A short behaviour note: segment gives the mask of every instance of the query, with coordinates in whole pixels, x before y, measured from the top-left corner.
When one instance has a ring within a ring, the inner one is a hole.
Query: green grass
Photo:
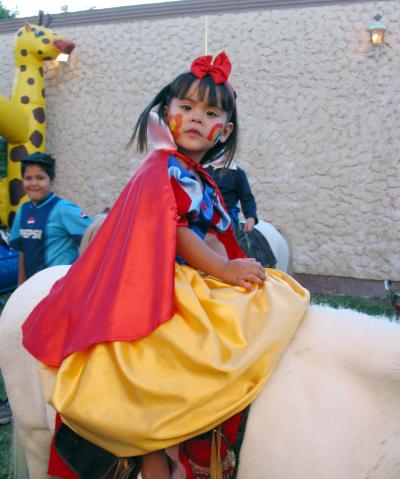
[[[0,479],[7,479],[8,475],[9,462],[10,456],[11,430],[11,424],[6,425],[0,425]],[[2,400],[6,398],[3,380],[0,373],[0,399]]]
[[[6,425],[0,425],[0,479],[8,479],[8,474],[10,455],[11,433],[11,424]],[[0,400],[6,399],[6,394],[2,376],[0,371]],[[0,313],[2,309],[5,302],[8,298],[10,294],[0,294]]]
[[[312,298],[312,303],[317,304],[326,304],[336,308],[344,307],[349,308],[372,315],[377,316],[383,315],[391,317],[394,312],[392,307],[388,300],[380,298],[358,298],[347,296],[321,295],[314,295]],[[8,471],[10,454],[11,428],[11,424],[4,426],[0,426],[0,479],[7,479],[8,475]],[[6,395],[2,378],[0,373],[0,399],[5,399]],[[1,308],[1,298],[7,299],[8,295],[0,295],[0,310]]]
[[[0,293],[0,314],[7,300],[11,293]]]
[[[374,316],[382,316],[392,317],[394,314],[394,309],[389,300],[385,298],[377,297],[363,298],[359,298],[343,295],[329,295],[321,294],[319,295],[313,295],[310,301],[314,304],[326,304],[335,308],[348,308]]]

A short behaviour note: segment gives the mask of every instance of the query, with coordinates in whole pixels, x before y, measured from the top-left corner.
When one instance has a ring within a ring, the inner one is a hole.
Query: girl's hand
[[[264,269],[260,263],[253,258],[246,258],[244,259],[240,259],[228,260],[225,265],[221,278],[224,281],[230,284],[243,287],[248,290],[254,290],[254,284],[262,285],[266,278]]]

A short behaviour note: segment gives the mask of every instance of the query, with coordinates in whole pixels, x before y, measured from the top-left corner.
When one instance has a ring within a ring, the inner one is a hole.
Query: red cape
[[[139,339],[149,334],[162,323],[174,315],[174,283],[176,248],[177,206],[168,175],[168,157],[172,155],[187,159],[177,151],[157,150],[150,154],[119,196],[103,225],[85,252],[71,267],[66,276],[55,283],[50,292],[35,308],[23,325],[23,344],[30,353],[45,364],[58,367],[66,356],[102,342],[129,341]],[[217,235],[225,246],[230,258],[243,257],[230,228],[226,233]],[[199,171],[212,185],[216,183],[198,166]]]

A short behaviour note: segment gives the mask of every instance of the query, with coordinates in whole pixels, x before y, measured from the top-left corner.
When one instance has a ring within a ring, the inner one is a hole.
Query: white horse
[[[350,310],[336,310],[329,307],[311,306],[272,377],[251,408],[241,455],[238,479],[398,479],[400,475],[400,325],[385,318],[375,318]],[[21,346],[20,326],[34,306],[47,294],[54,282],[67,272],[69,266],[57,266],[39,272],[16,290],[9,300],[0,319],[0,364],[14,417],[16,431],[25,452],[29,472],[22,470],[16,471],[15,478],[46,479],[49,448],[55,415],[45,403],[41,390],[35,361]]]

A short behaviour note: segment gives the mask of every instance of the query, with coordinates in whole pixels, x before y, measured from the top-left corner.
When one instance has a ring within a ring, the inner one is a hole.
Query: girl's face
[[[34,205],[35,205],[45,199],[50,194],[52,182],[50,178],[46,172],[38,165],[27,165],[24,172],[23,181],[23,185],[25,192],[28,196]]]
[[[218,107],[213,107],[208,104],[206,95],[203,101],[199,100],[198,89],[198,80],[192,84],[185,98],[183,99],[173,98],[169,106],[165,108],[166,119],[170,130],[179,149],[181,151],[195,161],[199,163],[205,154],[218,142],[225,142],[228,138],[233,129],[233,124],[228,121],[227,112]]]

